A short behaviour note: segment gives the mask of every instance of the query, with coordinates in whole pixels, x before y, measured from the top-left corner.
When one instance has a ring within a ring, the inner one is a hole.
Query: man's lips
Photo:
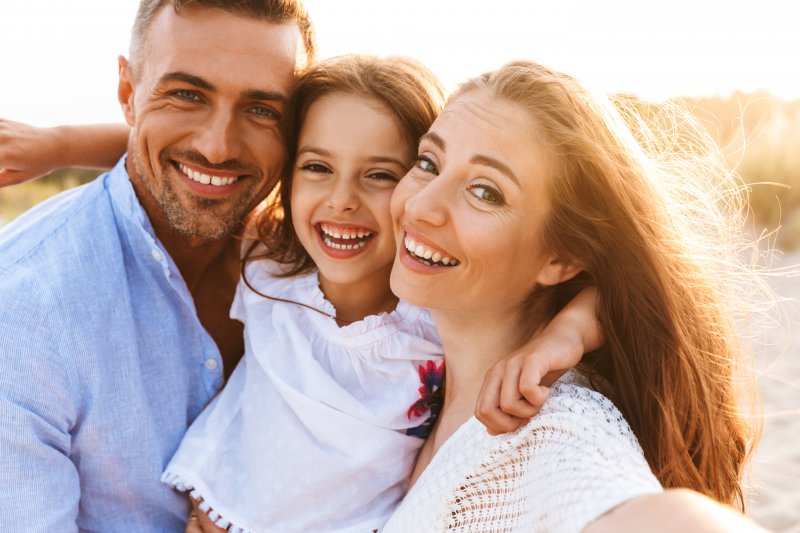
[[[177,168],[191,180],[204,185],[210,185],[216,187],[223,187],[231,185],[238,181],[242,175],[229,171],[220,171],[200,170],[196,168],[192,168],[183,163],[176,163]]]

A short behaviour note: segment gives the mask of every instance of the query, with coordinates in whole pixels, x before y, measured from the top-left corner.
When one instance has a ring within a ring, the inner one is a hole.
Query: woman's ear
[[[563,259],[555,255],[551,255],[548,259],[546,264],[538,273],[536,280],[540,285],[549,286],[556,285],[572,278],[583,270],[575,261]]]
[[[134,85],[131,74],[129,62],[123,56],[119,56],[118,60],[119,70],[118,97],[123,113],[128,124],[133,128],[135,121],[135,116],[133,104],[134,94]]]

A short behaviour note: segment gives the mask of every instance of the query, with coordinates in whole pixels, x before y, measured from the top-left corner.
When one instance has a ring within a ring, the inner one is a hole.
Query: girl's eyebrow
[[[410,163],[410,161],[402,161],[399,159],[392,157],[379,155],[365,156],[365,161],[373,163],[392,163],[402,167],[407,167]],[[297,150],[297,155],[308,153],[313,153],[325,157],[332,157],[332,153],[328,150],[313,146],[304,146]]]
[[[297,156],[303,153],[310,152],[320,155],[324,156],[329,157],[331,156],[331,152],[327,150],[318,147],[312,146],[303,146],[297,150]]]

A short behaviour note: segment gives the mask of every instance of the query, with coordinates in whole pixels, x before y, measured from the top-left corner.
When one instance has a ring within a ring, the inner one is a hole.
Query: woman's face
[[[542,277],[552,258],[541,249],[539,234],[546,208],[545,187],[546,164],[532,124],[526,113],[516,105],[493,99],[486,91],[473,91],[450,103],[420,142],[417,163],[396,188],[392,200],[392,211],[398,248],[391,279],[392,289],[398,296],[412,303],[435,310],[509,312],[516,313],[537,282],[548,282]]]

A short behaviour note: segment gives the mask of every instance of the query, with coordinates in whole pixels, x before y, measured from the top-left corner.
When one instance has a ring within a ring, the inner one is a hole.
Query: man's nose
[[[210,163],[221,164],[227,161],[239,158],[242,152],[242,139],[239,125],[234,112],[227,110],[215,110],[209,117],[207,121],[197,125],[199,130],[194,137],[193,148],[207,159]]]

